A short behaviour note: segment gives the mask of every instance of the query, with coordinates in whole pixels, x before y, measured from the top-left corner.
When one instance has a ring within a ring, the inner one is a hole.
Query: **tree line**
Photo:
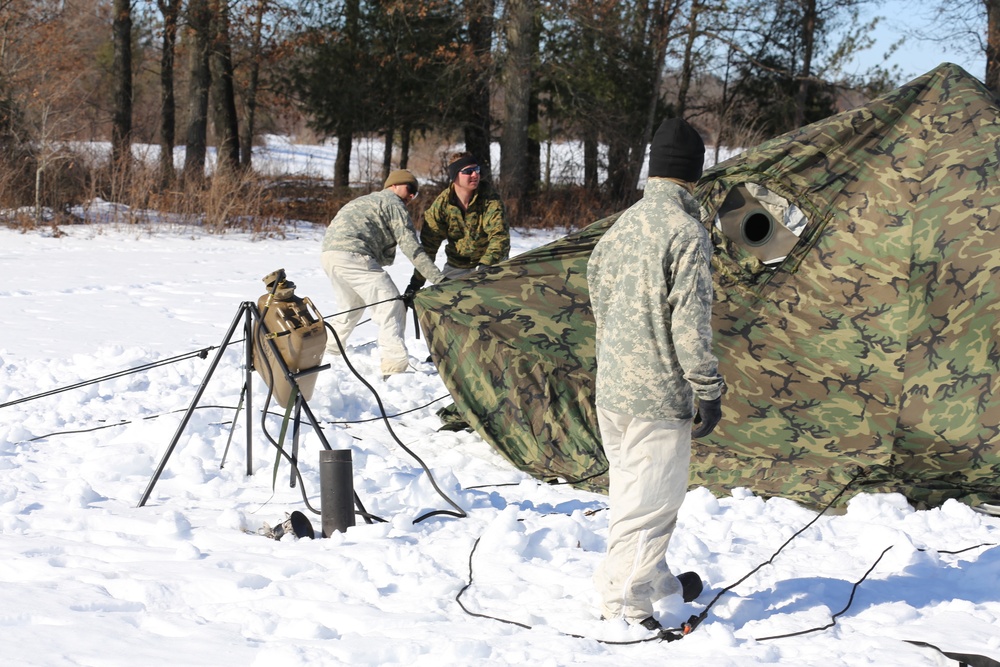
[[[338,148],[333,184],[348,187],[350,149],[358,136],[384,137],[383,171],[407,166],[414,138],[430,135],[456,137],[492,171],[515,220],[529,211],[533,194],[551,180],[546,145],[570,140],[583,146],[583,186],[618,204],[634,199],[645,150],[657,122],[668,116],[686,117],[716,146],[749,145],[830,115],[845,103],[874,96],[899,84],[899,71],[879,65],[854,77],[843,74],[845,63],[872,44],[871,32],[880,19],[861,20],[880,0],[424,0],[420,3],[397,0],[0,0],[0,148],[10,166],[3,178],[35,176],[37,197],[41,175],[73,163],[64,151],[68,141],[103,139],[111,142],[106,194],[112,199],[127,189],[134,142],[160,144],[157,188],[204,188],[208,146],[216,148],[216,175],[252,172],[252,144],[257,136],[301,118],[319,137],[336,137]],[[949,40],[959,31],[986,62],[984,83],[1000,91],[1000,0],[936,0],[933,7]],[[490,143],[500,143],[500,164],[490,164]],[[175,174],[173,153],[184,147],[183,168]]]

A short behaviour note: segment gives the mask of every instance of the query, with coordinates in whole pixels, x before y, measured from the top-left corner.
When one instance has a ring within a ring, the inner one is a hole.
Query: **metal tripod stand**
[[[296,461],[301,414],[305,414],[325,450],[333,451],[311,409],[299,390],[297,379],[329,368],[328,364],[314,367],[298,373],[291,372],[279,351],[255,303],[242,302],[190,405],[184,415],[168,447],[147,486],[137,506],[144,506],[186,427],[223,355],[242,321],[243,326],[246,358],[244,383],[241,395],[241,404],[245,398],[246,406],[246,475],[252,475],[252,393],[253,343],[256,335],[262,340],[262,344],[269,345],[272,354],[293,391],[295,404],[289,414],[294,413],[292,432],[293,438],[291,461],[294,467]],[[352,490],[354,506],[367,522],[371,521],[358,496]],[[294,486],[294,469],[291,485]],[[353,516],[349,525],[353,525]]]

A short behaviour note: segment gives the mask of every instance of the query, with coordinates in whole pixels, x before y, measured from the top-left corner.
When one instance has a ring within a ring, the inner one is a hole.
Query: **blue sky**
[[[901,0],[887,0],[878,7],[871,7],[863,15],[869,17],[878,15],[884,17],[875,32],[876,45],[856,59],[856,73],[860,73],[870,66],[881,63],[884,52],[897,40],[905,36],[907,29],[926,28],[928,21],[928,12],[933,3],[925,1]],[[985,55],[971,55],[967,50],[957,49],[953,43],[942,43],[910,39],[894,53],[889,62],[900,67],[904,81],[929,71],[943,62],[951,62],[959,65],[981,80],[985,73]]]

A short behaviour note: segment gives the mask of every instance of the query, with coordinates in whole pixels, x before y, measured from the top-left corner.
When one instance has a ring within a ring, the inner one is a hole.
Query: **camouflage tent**
[[[818,506],[830,500],[861,470],[867,475],[852,488],[900,492],[921,505],[935,505],[950,497],[975,503],[998,497],[1000,481],[1000,131],[997,102],[979,82],[958,67],[947,64],[872,102],[769,141],[706,172],[696,191],[715,245],[715,346],[729,390],[723,401],[723,421],[712,435],[695,443],[691,481],[720,493],[737,486]],[[541,479],[565,479],[586,489],[605,490],[606,480],[593,402],[594,330],[585,276],[587,256],[613,217],[470,278],[421,291],[415,304],[434,359],[460,413],[493,447],[521,469]]]

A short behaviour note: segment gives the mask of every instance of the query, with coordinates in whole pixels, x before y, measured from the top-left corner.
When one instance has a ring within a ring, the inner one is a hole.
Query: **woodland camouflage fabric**
[[[690,481],[720,494],[738,486],[816,506],[827,504],[853,479],[851,490],[898,491],[919,506],[935,506],[952,497],[973,503],[1000,497],[1000,115],[997,102],[978,81],[953,64],[943,66],[868,104],[769,141],[705,173],[696,192],[709,222],[731,188],[747,181],[762,185],[798,206],[810,220],[793,251],[777,268],[768,268],[705,221],[713,236],[715,352],[728,387],[721,422],[713,434],[694,443]],[[419,292],[415,303],[434,358],[459,410],[485,439],[515,465],[543,480],[565,479],[589,490],[607,490],[593,406],[594,330],[585,277],[586,256],[613,217],[477,275]]]

